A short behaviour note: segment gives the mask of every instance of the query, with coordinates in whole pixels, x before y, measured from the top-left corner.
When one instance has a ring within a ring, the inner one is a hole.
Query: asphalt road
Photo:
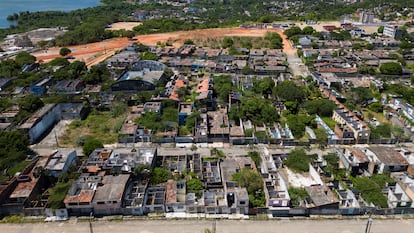
[[[104,221],[92,222],[92,232],[88,222],[75,222],[73,221],[61,223],[9,224],[0,224],[0,232],[9,233],[113,233],[123,233],[125,232],[144,233],[204,233],[206,229],[212,229],[214,221],[200,220],[165,220],[161,221],[151,220],[137,220],[135,221],[112,222]],[[216,233],[222,233],[291,233],[364,233],[367,221],[366,219],[338,220],[295,220],[277,220],[261,221],[239,220],[220,220],[216,222]],[[414,232],[414,220],[384,220],[374,219],[371,228],[371,233],[410,233]]]

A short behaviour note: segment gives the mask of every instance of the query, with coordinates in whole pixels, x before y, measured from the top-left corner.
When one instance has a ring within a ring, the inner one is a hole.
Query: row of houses
[[[413,212],[414,158],[408,150],[396,150],[389,147],[337,148],[333,151],[339,156],[340,162],[350,176],[370,176],[374,174],[390,173],[395,182],[388,184],[382,195],[387,197],[388,209],[377,209],[365,201],[358,191],[338,183],[323,183],[321,171],[326,164],[321,156],[310,164],[308,176],[305,180],[284,170],[284,161],[288,156],[288,150],[272,150],[264,148],[260,152],[262,160],[260,167],[256,167],[249,156],[235,154],[222,158],[181,150],[164,150],[160,152],[154,147],[138,147],[140,148],[96,149],[80,167],[81,174],[72,184],[63,201],[65,212],[72,216],[89,215],[101,216],[108,215],[143,215],[151,213],[164,214],[190,214],[198,214],[245,215],[259,213],[264,213],[277,217],[316,214],[327,214],[358,215],[370,211],[376,213],[390,213]],[[57,177],[69,170],[71,166],[77,167],[79,163],[76,151],[62,149],[49,155],[39,157],[21,173],[8,182],[0,184],[0,214],[9,214],[24,213],[30,215],[43,215],[50,212],[47,200],[51,194],[47,192],[50,177]],[[261,174],[266,199],[265,206],[253,210],[249,204],[249,194],[245,188],[240,187],[231,177],[243,169],[250,169]],[[174,178],[163,183],[153,184],[148,181],[150,170],[159,167],[171,173]],[[291,186],[304,188],[309,197],[295,204],[288,190]],[[199,179],[204,185],[199,192],[188,190],[187,185],[188,177],[182,174],[192,174],[192,179]],[[137,173],[136,169],[142,166],[146,168]]]

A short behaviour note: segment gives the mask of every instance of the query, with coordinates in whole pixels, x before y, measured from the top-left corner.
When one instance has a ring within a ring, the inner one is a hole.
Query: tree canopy
[[[169,171],[162,168],[156,167],[151,174],[151,183],[154,184],[158,184],[163,183],[167,181],[168,181],[168,179],[172,178],[172,174]]]
[[[289,38],[293,36],[302,34],[302,29],[300,27],[296,26],[295,26],[293,27],[292,27],[288,29],[284,30],[284,34]]]
[[[332,116],[333,111],[336,107],[336,105],[333,101],[326,99],[316,99],[312,100],[305,102],[304,107],[309,114],[317,114],[322,117],[328,117]]]
[[[203,183],[203,182],[198,179],[192,178],[186,182],[187,193],[195,193],[198,197],[201,196],[200,193],[200,191],[204,188]]]
[[[402,68],[400,64],[395,62],[386,62],[388,63],[383,63],[380,67],[380,71],[382,74],[389,75],[398,75],[402,74]]]
[[[266,123],[270,124],[275,122],[280,118],[275,108],[272,104],[270,100],[265,99],[257,97],[250,97],[248,98],[244,98],[241,103],[240,108],[237,113],[238,117],[243,119],[247,119],[251,120],[254,124],[259,125]],[[232,111],[238,111],[233,109]]]
[[[9,168],[19,162],[26,158],[26,155],[28,151],[28,136],[24,135],[19,131],[7,131],[1,130],[0,133],[0,170],[4,169]]]
[[[303,149],[296,149],[294,150],[293,150],[289,153],[287,158],[284,162],[285,165],[289,167],[292,171],[300,173],[303,172],[308,172],[309,170],[310,157],[307,155]]]
[[[233,86],[230,76],[217,76],[215,77],[214,78],[214,92],[216,96],[217,94],[218,99],[223,102],[228,102],[228,97],[231,90],[232,92]]]
[[[367,177],[361,177],[353,178],[352,181],[354,187],[360,192],[361,192],[363,198],[369,203],[373,203],[373,204],[382,208],[388,208],[387,199],[382,193],[382,189],[385,188],[385,183],[388,179],[389,182],[389,177],[382,175],[373,175],[371,178]]]
[[[32,113],[44,106],[44,104],[40,97],[33,95],[27,95],[18,101],[19,107],[21,110],[26,111],[30,113]]]
[[[277,85],[275,91],[276,91],[276,95],[280,98],[287,101],[294,101],[300,103],[302,103],[306,96],[304,88],[296,85],[293,81],[287,80],[285,80]]]
[[[237,182],[240,187],[244,187],[246,188],[249,195],[249,200],[254,207],[264,206],[265,204],[265,198],[263,188],[263,181],[260,175],[255,171],[248,168],[243,168],[240,172],[233,174],[232,179]]]
[[[68,48],[64,47],[60,49],[59,53],[61,56],[65,56],[71,53],[71,50]]]
[[[99,148],[103,148],[103,145],[101,141],[97,139],[93,138],[87,138],[82,148],[83,148],[83,153],[85,156],[89,156],[94,150]]]
[[[16,55],[15,60],[18,65],[21,66],[28,64],[32,64],[36,62],[36,57],[27,52],[23,51],[24,52],[20,52]]]

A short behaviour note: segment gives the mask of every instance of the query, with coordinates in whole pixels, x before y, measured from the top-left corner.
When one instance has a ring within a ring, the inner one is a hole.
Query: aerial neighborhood
[[[199,1],[158,1],[159,9],[146,7],[149,1],[140,0],[138,5],[130,6],[129,20],[140,23],[129,32],[112,30],[110,23],[105,26],[102,38],[111,34],[114,38],[100,43],[93,57],[84,57],[80,50],[91,49],[92,44],[65,43],[73,33],[71,27],[58,27],[8,35],[0,44],[0,215],[43,216],[47,220],[66,220],[72,216],[150,216],[170,218],[193,218],[212,217],[234,219],[247,219],[255,215],[270,218],[319,215],[356,216],[371,214],[385,215],[414,214],[414,26],[412,6],[395,10],[384,5],[343,15],[340,20],[325,22],[297,13],[301,20],[262,20],[239,22],[238,27],[206,29],[206,36],[193,36],[199,30],[176,37],[172,34],[159,41],[147,42],[149,23],[173,19],[209,24],[210,17],[197,17],[212,11],[208,6],[201,7]],[[287,1],[280,5],[265,0],[267,13],[286,17],[304,3],[300,1]],[[109,40],[128,41],[125,45],[113,51]],[[164,27],[154,27],[154,32],[168,32]],[[338,1],[347,6],[360,1]],[[44,37],[54,36],[55,45]],[[246,9],[246,18],[255,13]],[[185,31],[196,28],[178,28]]]

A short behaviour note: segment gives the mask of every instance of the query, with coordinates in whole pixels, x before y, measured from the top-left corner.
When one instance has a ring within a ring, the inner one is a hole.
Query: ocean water
[[[6,28],[10,26],[10,22],[7,21],[7,16],[11,14],[20,12],[29,11],[31,12],[40,11],[56,10],[67,11],[96,6],[100,4],[98,0],[0,0],[0,28]]]

